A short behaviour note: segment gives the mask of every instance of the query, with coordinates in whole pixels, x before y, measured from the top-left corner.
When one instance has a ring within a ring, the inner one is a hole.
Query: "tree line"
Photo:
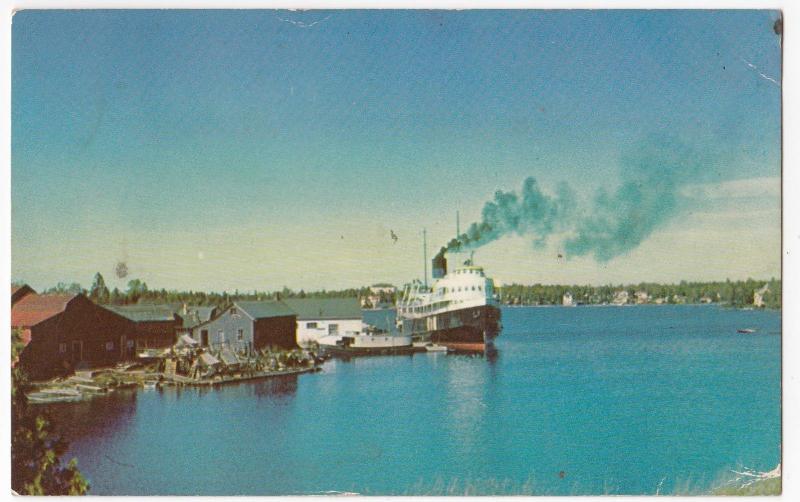
[[[767,286],[763,296],[764,306],[768,308],[781,308],[781,280],[773,278],[769,280],[707,281],[682,281],[678,283],[666,284],[647,282],[628,284],[594,286],[588,285],[554,285],[540,284],[526,285],[514,283],[497,288],[501,303],[508,305],[560,305],[565,294],[570,293],[575,303],[591,305],[613,303],[621,290],[628,293],[629,302],[633,303],[637,293],[645,293],[647,297],[646,303],[713,303],[737,307],[752,306],[755,292]],[[294,290],[287,287],[275,291],[223,292],[184,291],[148,288],[146,282],[136,279],[129,280],[126,290],[115,288],[109,290],[101,274],[97,273],[90,288],[86,290],[77,283],[60,283],[43,293],[75,294],[83,293],[99,304],[120,305],[143,304],[175,304],[186,303],[192,305],[225,307],[236,301],[257,301],[287,298],[366,298],[372,294],[369,287],[314,291]],[[396,303],[398,294],[381,293],[381,300],[390,303]]]
[[[516,284],[506,285],[500,288],[500,298],[502,303],[510,305],[557,305],[562,303],[565,294],[570,293],[575,303],[582,304],[604,304],[613,303],[619,292],[627,292],[629,302],[634,303],[637,293],[646,293],[646,303],[714,303],[738,307],[751,306],[754,302],[754,294],[766,285],[768,290],[763,293],[764,306],[768,308],[781,308],[781,280],[773,278],[767,281],[750,279],[737,281],[683,282],[672,284],[647,283],[594,286],[580,285],[546,285],[542,284],[526,285]]]
[[[284,286],[281,290],[269,291],[255,291],[241,292],[237,290],[232,293],[224,292],[185,291],[161,289],[150,289],[146,282],[136,279],[130,280],[124,290],[117,288],[109,289],[99,271],[94,277],[92,284],[87,290],[78,283],[59,283],[55,286],[44,290],[42,294],[85,294],[98,304],[115,305],[156,304],[175,304],[186,303],[190,305],[224,307],[235,301],[254,301],[273,300],[285,298],[362,298],[370,294],[370,287],[353,288],[338,290],[322,290],[316,291],[294,290]]]

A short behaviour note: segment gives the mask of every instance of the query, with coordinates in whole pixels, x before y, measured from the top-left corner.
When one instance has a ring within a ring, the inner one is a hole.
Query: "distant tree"
[[[126,303],[137,303],[141,297],[147,293],[147,287],[146,283],[138,279],[133,279],[128,282],[128,288],[126,294]]]
[[[89,295],[91,299],[100,304],[105,304],[109,302],[110,297],[110,293],[105,283],[103,276],[98,271],[94,278],[94,280],[89,292]]]
[[[89,489],[89,484],[78,469],[74,457],[65,467],[60,458],[67,450],[67,443],[59,436],[53,432],[52,423],[45,415],[28,406],[26,394],[30,387],[24,371],[16,364],[19,354],[24,346],[21,342],[21,333],[17,330],[13,330],[12,338],[11,424],[12,428],[11,447],[11,488],[17,493],[27,495],[85,495]]]

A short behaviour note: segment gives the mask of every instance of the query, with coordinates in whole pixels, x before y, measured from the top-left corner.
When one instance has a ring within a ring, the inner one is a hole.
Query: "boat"
[[[737,332],[743,334],[751,334],[756,332],[756,330],[752,328],[746,328],[742,329],[738,329]]]
[[[105,394],[109,392],[109,388],[95,385],[76,383],[75,388],[81,392],[89,394]]]
[[[397,354],[409,354],[418,350],[412,344],[412,340],[410,336],[383,331],[370,327],[360,332],[349,333],[344,335],[331,335],[323,337],[318,340],[319,349],[326,355],[374,355]]]
[[[441,345],[431,343],[425,346],[425,350],[428,352],[434,352],[432,353],[441,352],[447,352],[450,350],[448,347]]]
[[[28,402],[34,404],[45,404],[61,402],[72,402],[81,400],[85,396],[79,391],[74,389],[64,388],[46,388],[39,391],[28,393],[27,396]]]
[[[397,307],[397,321],[400,332],[411,337],[413,342],[428,342],[454,351],[481,352],[492,346],[502,329],[499,299],[495,292],[493,280],[486,276],[483,267],[475,265],[472,254],[467,260],[460,258],[461,253],[450,252],[451,261],[461,262],[449,271],[444,253],[440,252],[432,261],[432,276],[434,280],[431,286],[417,281],[405,286]]]

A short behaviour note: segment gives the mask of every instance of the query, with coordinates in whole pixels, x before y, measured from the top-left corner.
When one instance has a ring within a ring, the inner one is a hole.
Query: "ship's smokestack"
[[[442,248],[432,260],[432,277],[436,279],[444,277],[447,272],[447,261],[445,257],[446,248]]]

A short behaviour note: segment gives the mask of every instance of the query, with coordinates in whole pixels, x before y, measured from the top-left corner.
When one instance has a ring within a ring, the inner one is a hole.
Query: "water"
[[[509,493],[566,494],[648,494],[712,488],[729,469],[743,466],[769,471],[780,462],[780,314],[776,312],[727,310],[711,306],[646,306],[642,307],[504,308],[504,331],[497,341],[498,352],[493,358],[429,354],[333,360],[325,364],[324,372],[210,389],[177,389],[125,392],[83,403],[50,407],[71,442],[70,452],[90,481],[92,494],[308,494],[332,490],[372,494],[446,494],[440,487],[453,483]],[[736,334],[737,328],[757,328],[757,335]],[[384,312],[366,312],[367,320],[386,317]]]

